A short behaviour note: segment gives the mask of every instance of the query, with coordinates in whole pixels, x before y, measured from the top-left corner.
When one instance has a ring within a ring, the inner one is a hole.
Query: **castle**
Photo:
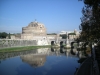
[[[46,34],[46,29],[44,25],[41,23],[34,21],[36,22],[32,22],[27,26],[22,28],[21,40],[22,39],[36,39],[40,37],[45,37],[47,33]]]
[[[75,30],[70,32],[68,31],[64,31],[55,35],[47,35],[47,31],[45,25],[36,21],[29,23],[28,26],[24,27],[22,27],[22,33],[20,34],[16,34],[12,36],[11,35],[11,39],[16,39],[29,40],[36,40],[38,43],[38,45],[43,44],[48,45],[48,42],[50,45],[51,39],[53,41],[58,39],[58,40],[63,38],[59,36],[62,34],[66,34],[66,36],[68,36],[67,40],[70,39],[68,40],[73,40],[79,37],[79,32],[78,32]]]
[[[45,27],[44,24],[40,23],[36,21],[29,23],[28,26],[24,27],[22,27],[22,33],[20,34],[16,34],[11,36],[11,39],[19,39],[32,40],[38,40],[41,39],[39,40],[46,39],[48,38],[49,39],[54,39],[58,36],[56,35],[47,35],[47,32]]]
[[[70,43],[79,37],[80,33],[75,30],[71,32],[67,31],[64,31],[60,33],[56,34],[50,34],[48,35],[46,30],[46,26],[45,28],[44,24],[40,23],[36,21],[29,23],[26,27],[22,27],[22,33],[17,34],[13,35],[11,35],[11,39],[6,39],[4,44],[3,42],[2,45],[3,43],[2,48],[5,47],[9,47],[13,46],[12,47],[22,46],[26,46],[41,45],[46,45],[57,44],[58,45],[63,43],[64,44],[70,45]],[[62,39],[61,35],[64,34],[66,36],[68,37],[66,39]],[[1,41],[3,41],[2,39]]]

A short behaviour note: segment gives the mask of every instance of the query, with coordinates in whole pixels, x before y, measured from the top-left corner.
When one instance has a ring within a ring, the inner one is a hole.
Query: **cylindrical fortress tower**
[[[33,34],[38,35],[46,35],[46,29],[42,23],[35,22],[31,22],[28,26],[22,28],[22,34],[32,34],[35,35]]]
[[[29,39],[33,37],[34,36],[45,36],[46,34],[46,29],[44,25],[45,24],[40,23],[35,21],[36,22],[33,22],[29,23],[29,25],[25,27],[22,27],[22,33],[21,38],[24,39]]]

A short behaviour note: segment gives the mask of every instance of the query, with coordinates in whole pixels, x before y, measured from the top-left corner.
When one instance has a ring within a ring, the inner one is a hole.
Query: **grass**
[[[43,46],[31,46],[19,47],[7,48],[0,49],[0,53],[5,52],[11,52],[22,51],[31,50],[40,48],[44,48],[51,47],[50,45],[47,45]]]

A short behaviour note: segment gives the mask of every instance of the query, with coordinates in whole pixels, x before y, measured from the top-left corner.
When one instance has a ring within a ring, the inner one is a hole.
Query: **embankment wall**
[[[17,47],[30,46],[36,46],[37,45],[37,41],[35,40],[29,40],[17,39],[16,40],[14,39],[15,40],[9,39],[0,39],[0,50],[2,48],[6,48]]]

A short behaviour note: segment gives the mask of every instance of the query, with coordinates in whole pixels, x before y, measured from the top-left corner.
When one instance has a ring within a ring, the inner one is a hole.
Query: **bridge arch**
[[[55,41],[51,41],[51,45],[54,45],[55,43]]]
[[[60,46],[62,46],[63,45],[63,41],[60,41]]]

